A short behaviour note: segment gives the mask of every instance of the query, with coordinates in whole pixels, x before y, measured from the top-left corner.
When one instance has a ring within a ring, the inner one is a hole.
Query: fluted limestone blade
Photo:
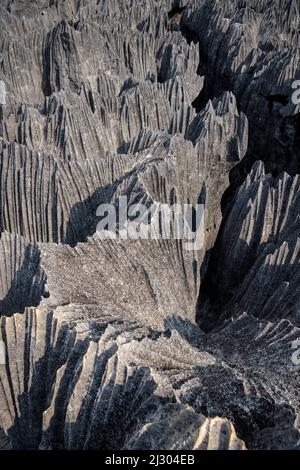
[[[295,0],[0,0],[0,449],[169,450],[300,449],[299,371],[300,363],[300,196],[299,173],[300,97],[299,2]]]
[[[234,199],[232,208],[220,233],[215,255],[212,260],[211,271],[210,275],[213,283],[216,287],[217,293],[216,299],[222,298],[223,308],[223,314],[220,320],[227,316],[239,315],[245,312],[256,317],[274,320],[284,318],[291,320],[295,325],[299,326],[299,278],[300,274],[299,253],[299,209],[300,205],[299,192],[299,176],[292,177],[285,173],[276,178],[265,174],[263,162],[258,162],[254,166],[250,174]],[[206,304],[209,322],[215,317],[219,315],[220,308],[213,300],[212,305]],[[218,270],[214,269],[217,262]],[[224,308],[224,298],[227,303]]]
[[[150,422],[145,425],[138,433],[127,445],[126,449],[139,450],[188,450],[245,450],[245,444],[236,435],[233,427],[231,423],[225,419],[217,418],[209,419],[195,413],[188,407],[175,404],[170,404],[158,410]]]
[[[3,232],[0,239],[0,256],[1,260],[0,269],[0,315],[9,315],[13,313],[24,311],[25,307],[36,306],[39,304],[43,296],[47,298],[48,294],[46,283],[46,276],[40,265],[40,251],[37,245],[30,244],[20,236],[10,234],[7,232]]]

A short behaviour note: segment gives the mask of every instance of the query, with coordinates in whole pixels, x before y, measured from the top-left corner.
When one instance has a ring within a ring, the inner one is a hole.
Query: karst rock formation
[[[5,88],[0,107],[0,314],[0,449],[100,449],[104,450],[141,449],[300,449],[300,105],[291,100],[294,80],[300,80],[300,1],[294,0],[0,0],[0,81]],[[189,251],[177,237],[146,239],[103,238],[97,230],[97,207],[107,203],[118,209],[121,197],[127,197],[128,209],[139,202],[147,206],[203,204],[205,213],[203,246]]]

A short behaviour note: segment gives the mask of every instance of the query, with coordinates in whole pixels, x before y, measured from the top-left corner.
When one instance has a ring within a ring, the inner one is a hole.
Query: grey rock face
[[[182,23],[199,37],[204,59],[200,71],[206,75],[205,91],[199,98],[200,103],[223,90],[231,89],[236,96],[241,110],[246,113],[249,120],[249,159],[245,161],[247,170],[253,158],[264,160],[268,171],[287,171],[292,174],[299,173],[299,147],[298,143],[299,133],[299,106],[291,103],[292,83],[300,79],[299,56],[299,32],[298,28],[299,12],[299,4],[292,0],[279,1],[257,0],[243,1],[237,0],[230,2],[223,0],[194,0],[189,2],[183,14]]]
[[[0,239],[0,254],[1,258],[0,273],[1,285],[0,296],[0,314],[8,315],[22,311],[28,306],[38,306],[42,297],[48,297],[48,292],[46,282],[46,275],[40,265],[40,251],[37,245],[30,244],[18,235],[12,235],[7,232],[3,232]]]
[[[284,318],[289,319],[298,327],[300,323],[299,310],[299,207],[299,176],[292,177],[285,173],[277,178],[265,174],[264,165],[258,161],[237,194],[227,218],[226,223],[220,233],[216,255],[211,264],[212,276],[212,283],[216,290],[214,299],[222,299],[223,313],[220,317],[220,305],[212,299],[211,303],[205,299],[203,311],[207,309],[206,313],[202,316],[204,323],[235,315],[239,315],[245,311],[254,316],[271,320]]]
[[[299,5],[293,0],[278,1],[168,0],[33,1],[7,0],[0,2],[0,78],[6,90],[0,106],[0,449],[200,449],[296,449],[300,446],[299,371],[300,358],[299,183],[299,107],[291,102],[292,83],[299,77]],[[148,208],[187,204],[204,206],[203,245],[197,250],[186,250],[183,240],[176,239],[173,223],[169,240],[163,238],[161,225],[158,239],[103,239],[97,230],[97,207],[110,203],[119,211],[121,198],[126,196],[129,212],[138,202]]]

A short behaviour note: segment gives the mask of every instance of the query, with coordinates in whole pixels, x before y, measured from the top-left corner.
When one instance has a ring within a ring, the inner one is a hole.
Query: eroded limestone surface
[[[299,105],[292,103],[293,82],[300,79],[299,50],[299,3],[294,0],[127,0],[0,0],[0,79],[6,89],[0,105],[0,337],[3,352],[0,367],[0,449],[292,449],[300,446],[300,268]],[[102,204],[117,204],[126,195],[129,209],[138,202],[149,208],[162,204],[203,204],[205,213],[204,239],[200,250],[190,251],[177,238],[150,240],[104,240],[97,232],[97,208]]]

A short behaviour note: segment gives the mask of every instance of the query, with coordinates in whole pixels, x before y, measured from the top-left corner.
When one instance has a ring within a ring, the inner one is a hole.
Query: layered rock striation
[[[0,5],[0,79],[4,92],[0,99],[0,449],[149,449],[225,449],[296,449],[300,446],[299,372],[300,360],[299,109],[291,98],[294,80],[300,79],[299,56],[299,6],[296,1],[150,0],[35,1],[1,0]],[[122,238],[124,226],[116,221],[114,238],[98,230],[104,215],[98,207],[113,207],[118,214],[124,199],[129,216],[138,205],[154,211],[145,225],[156,219],[157,237]],[[171,220],[169,237],[165,237],[154,210],[186,205],[203,210],[200,246],[188,250],[186,240],[176,236],[176,224]]]

